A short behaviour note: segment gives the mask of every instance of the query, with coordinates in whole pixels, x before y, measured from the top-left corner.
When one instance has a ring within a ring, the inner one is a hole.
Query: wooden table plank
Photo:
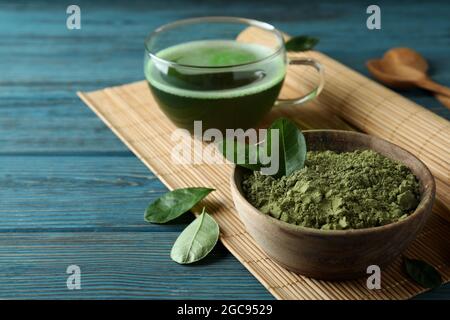
[[[160,226],[146,223],[143,218],[145,207],[152,201],[168,190],[133,156],[127,154],[123,156],[13,156],[0,156],[0,184],[2,188],[0,195],[0,230],[5,232],[29,230],[38,231],[43,230],[54,231],[58,230],[77,231],[97,230],[101,231],[112,230],[137,231],[166,231]],[[167,231],[182,231],[182,224],[173,229]]]
[[[221,248],[205,266],[181,267],[167,259],[171,243],[187,221],[168,226],[149,226],[142,221],[142,208],[153,198],[166,189],[74,95],[77,90],[86,91],[142,79],[143,40],[149,31],[163,23],[187,17],[210,15],[246,16],[270,22],[290,34],[312,34],[322,39],[318,49],[367,75],[364,63],[366,59],[381,55],[384,50],[392,46],[407,45],[417,49],[430,60],[433,78],[448,85],[450,80],[448,1],[433,1],[422,4],[417,0],[404,3],[382,3],[382,31],[370,31],[365,28],[366,4],[361,2],[311,1],[277,1],[262,5],[255,1],[235,2],[201,2],[173,0],[169,3],[158,1],[95,2],[77,1],[82,11],[82,30],[69,32],[65,26],[66,4],[52,1],[0,1],[0,217],[0,298],[134,298],[271,298],[265,289],[231,256]],[[78,258],[86,263],[86,289],[76,292],[65,290],[65,264]],[[450,113],[430,95],[420,90],[401,93],[449,119]],[[450,286],[422,296],[428,298],[450,298]],[[158,272],[168,267],[172,276],[161,278]],[[115,260],[114,254],[125,257],[124,261]]]
[[[261,286],[257,280],[251,276],[243,266],[236,263],[235,259],[220,245],[201,263],[189,266],[176,264],[169,257],[169,249],[179,232],[142,232],[130,234],[126,232],[71,232],[57,233],[39,232],[23,233],[9,232],[0,234],[0,298],[41,299],[57,298],[62,299],[139,299],[144,298],[189,299],[193,298],[204,299],[273,299],[266,290],[261,290]],[[66,270],[69,265],[78,265],[81,270],[81,290],[68,290],[66,284],[67,277]]]
[[[0,113],[0,155],[41,154],[45,155],[70,154],[85,154],[90,155],[95,154],[104,155],[109,153],[113,155],[119,153],[125,155],[131,155],[127,148],[113,135],[107,127],[86,108],[80,107],[78,99],[64,99],[56,105],[52,105],[46,101],[40,101],[40,105],[36,103],[28,106],[6,105],[1,102]]]

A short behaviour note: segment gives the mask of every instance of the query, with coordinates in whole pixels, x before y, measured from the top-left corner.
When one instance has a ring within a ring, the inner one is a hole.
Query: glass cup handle
[[[324,86],[324,69],[322,65],[317,61],[313,59],[309,58],[294,58],[289,60],[288,65],[305,65],[313,67],[318,72],[319,76],[319,82],[317,86],[311,91],[305,95],[301,97],[290,99],[277,99],[274,106],[281,106],[298,105],[305,102],[310,100],[318,96],[322,90]]]

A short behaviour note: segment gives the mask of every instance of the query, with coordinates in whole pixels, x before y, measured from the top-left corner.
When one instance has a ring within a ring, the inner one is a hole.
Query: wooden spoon
[[[382,59],[368,60],[367,65],[370,72],[380,81],[392,87],[401,88],[405,88],[420,87],[445,96],[450,97],[450,88],[441,85],[433,81],[426,75],[429,67],[427,62],[420,54],[413,50],[408,48],[393,48],[385,53]],[[450,109],[450,105],[446,103],[449,100],[444,97],[438,97],[439,100]]]
[[[445,95],[436,94],[435,97],[444,105],[450,109],[450,97]]]

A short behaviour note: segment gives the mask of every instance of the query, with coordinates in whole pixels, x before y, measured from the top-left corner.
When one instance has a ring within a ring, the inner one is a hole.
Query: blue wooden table
[[[263,5],[259,2],[201,1],[195,3],[181,0],[149,1],[129,1],[75,1],[81,7],[81,30],[67,30],[66,22],[68,2],[46,1],[0,1],[0,298],[206,298],[269,299],[273,298],[238,261],[220,245],[201,263],[190,266],[180,266],[170,260],[169,254],[172,243],[191,218],[187,216],[168,226],[149,225],[143,221],[143,211],[148,203],[165,192],[166,188],[144,166],[75,95],[76,90],[86,91],[142,79],[143,41],[148,32],[161,24],[182,18],[209,15],[245,16],[266,21],[291,34],[310,34],[322,39],[318,49],[367,75],[364,63],[367,59],[379,56],[388,48],[401,45],[415,48],[430,60],[433,78],[450,86],[450,2],[406,1],[379,2],[382,12],[382,30],[371,31],[366,28],[366,3],[359,1],[338,4],[333,1],[276,1]],[[408,97],[449,119],[450,113],[423,90],[403,92]],[[66,268],[73,263],[81,268],[81,290],[68,290],[66,286]],[[450,285],[420,296],[426,298],[450,298]]]

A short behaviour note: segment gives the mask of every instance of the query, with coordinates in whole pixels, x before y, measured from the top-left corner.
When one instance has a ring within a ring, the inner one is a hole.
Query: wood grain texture
[[[170,249],[179,234],[193,218],[189,213],[165,226],[146,224],[143,218],[145,206],[167,190],[138,160],[129,156],[88,156],[58,155],[54,156],[0,156],[0,214],[1,218],[0,239],[0,299],[18,298],[23,299],[100,299],[118,298],[131,299],[182,298],[269,299],[273,297],[220,244],[206,260],[193,266],[180,266],[170,259]],[[66,267],[71,264],[79,265],[82,272],[82,291],[69,291],[66,287]]]
[[[208,299],[267,299],[271,296],[264,290],[260,290],[260,285],[247,274],[244,267],[237,264],[234,258],[220,245],[202,262],[194,265],[182,266],[175,263],[170,259],[168,250],[180,232],[136,232],[132,231],[112,232],[36,232],[28,233],[18,232],[0,233],[0,267],[1,271],[0,284],[0,299],[18,298],[23,299],[100,299],[159,299],[163,291],[165,299],[191,298]],[[82,271],[81,290],[67,290],[66,283],[67,275],[65,271],[70,264],[77,264]],[[220,289],[216,280],[220,278]]]
[[[117,243],[131,244],[122,251],[131,256],[147,232],[171,236],[183,228],[183,223],[172,226],[149,226],[143,224],[142,210],[149,201],[166,189],[75,96],[77,89],[86,91],[142,79],[143,40],[150,31],[161,24],[182,18],[206,15],[227,15],[244,16],[267,21],[291,34],[308,34],[320,37],[318,49],[367,75],[364,64],[367,59],[380,56],[387,48],[400,45],[413,47],[426,56],[432,65],[431,76],[440,83],[450,84],[449,40],[448,36],[450,4],[446,1],[379,2],[383,12],[382,31],[370,31],[365,28],[366,4],[356,1],[337,2],[333,1],[276,1],[262,5],[257,2],[193,1],[77,1],[82,10],[82,30],[68,31],[65,25],[67,3],[51,1],[0,1],[0,184],[2,191],[0,195],[0,297],[5,298],[40,298],[81,297],[82,293],[69,292],[64,286],[65,280],[66,256],[78,251],[80,259],[92,267],[103,264],[98,255],[117,251]],[[159,268],[176,267],[168,261],[163,265],[157,252],[170,252],[171,242],[160,241],[153,243],[141,242],[146,248],[133,262],[146,261],[129,270],[131,264],[117,263],[111,275],[89,274],[89,293],[85,297],[95,298],[132,297],[153,298],[272,298],[267,292],[233,257],[222,250],[217,258],[217,268],[180,269],[162,284],[152,273]],[[416,102],[449,119],[450,113],[428,93],[420,90],[400,92]],[[72,245],[74,239],[86,236],[99,244],[87,250]],[[450,285],[422,296],[426,298],[450,298]],[[38,251],[33,245],[42,246]],[[203,276],[211,280],[203,282]]]

